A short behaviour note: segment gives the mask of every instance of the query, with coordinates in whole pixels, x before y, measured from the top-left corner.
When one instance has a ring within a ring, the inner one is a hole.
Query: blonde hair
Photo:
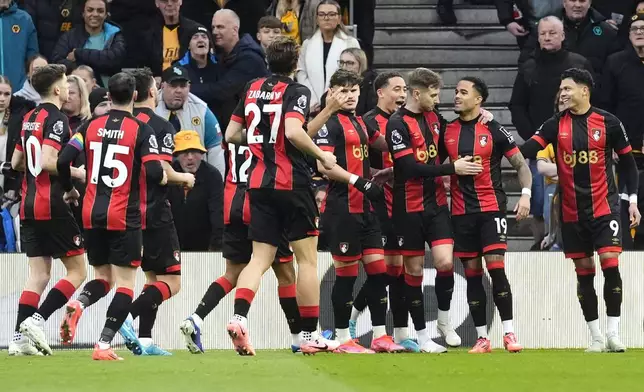
[[[367,58],[365,53],[362,49],[358,48],[347,48],[341,52],[341,56],[346,53],[352,55],[357,61],[359,65],[359,70],[358,74],[361,75],[368,69],[368,63]]]
[[[349,35],[348,31],[342,20],[342,11],[341,7],[337,1],[333,0],[323,0],[316,6],[316,26],[317,24],[317,13],[321,5],[332,5],[336,7],[337,12],[339,15],[340,20],[336,28],[334,33],[336,34],[340,31],[347,35]],[[317,26],[315,31],[319,30],[319,26]]]
[[[75,84],[79,91],[79,97],[81,105],[79,116],[83,121],[91,118],[91,113],[89,99],[89,93],[86,86],[85,82],[77,75],[70,75],[67,77],[69,84]]]
[[[276,12],[276,16],[279,20],[287,11],[292,10],[296,15],[299,19],[300,13],[300,0],[279,0],[277,5]]]

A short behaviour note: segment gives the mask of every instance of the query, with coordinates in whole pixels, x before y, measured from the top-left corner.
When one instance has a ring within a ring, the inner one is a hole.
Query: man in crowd
[[[36,29],[39,46],[39,52],[49,60],[61,35],[75,27],[83,26],[83,0],[24,0],[23,9],[28,12],[31,17]]]
[[[108,95],[107,89],[103,88],[96,88],[91,92],[89,96],[90,110],[93,115],[98,116],[102,115],[106,113],[110,110],[111,106]]]
[[[38,46],[37,33],[34,25],[28,13],[18,8],[18,5],[12,0],[0,0],[0,27],[1,31],[0,40],[0,44],[3,54],[0,58],[0,69],[3,76],[7,77],[13,86],[18,88],[22,86],[26,79],[26,72],[25,65],[30,58],[38,53]]]
[[[563,22],[554,16],[549,16],[542,19],[538,25],[538,34],[539,48],[533,57],[521,64],[514,85],[509,105],[512,116],[512,121],[521,137],[525,140],[529,139],[540,125],[554,114],[554,102],[559,86],[561,73],[565,70],[572,67],[584,68],[593,71],[589,61],[579,54],[570,52],[563,48],[563,43],[565,38]],[[543,218],[543,206],[544,178],[538,173],[535,161],[530,161],[530,167],[532,174],[532,190],[533,198],[531,203],[533,220],[531,225],[536,249],[544,236]]]
[[[218,69],[217,60],[212,52],[213,46],[213,41],[209,30],[200,25],[191,35],[190,44],[189,42],[188,50],[182,58],[175,64],[183,67],[188,70],[191,86],[194,86],[205,83],[215,83],[218,79]]]
[[[226,9],[231,11],[238,15],[240,20],[239,33],[240,37],[248,34],[253,38],[257,32],[257,25],[259,20],[265,15],[265,11],[270,4],[270,0],[255,0],[251,2],[247,0],[212,0],[208,1],[198,0],[183,0],[182,12],[185,16],[192,19],[205,26],[210,24],[215,13],[218,11]]]
[[[224,186],[222,176],[218,170],[202,158],[207,151],[203,146],[197,131],[185,130],[176,134],[174,139],[175,143],[174,154],[176,158],[172,165],[175,171],[182,173],[192,173],[195,177],[195,186],[191,190],[181,186],[170,186],[168,197],[172,208],[172,213],[177,231],[181,250],[186,251],[206,251],[217,250],[221,248],[223,224],[222,219],[223,194]]]
[[[219,71],[216,82],[199,84],[192,87],[192,93],[205,101],[221,122],[223,128],[225,129],[246,83],[258,77],[266,76],[268,73],[262,49],[250,35],[239,36],[240,19],[233,11],[226,9],[216,12],[212,20],[212,30],[215,42]]]
[[[204,142],[208,153],[203,157],[213,166],[218,169],[223,177],[225,170],[225,164],[221,142],[222,137],[219,123],[216,117],[204,102],[191,93],[191,86],[189,73],[185,68],[178,66],[173,66],[163,72],[163,82],[161,95],[156,108],[156,114],[167,120],[174,126],[176,131],[187,130],[194,130]]]
[[[637,226],[641,218],[637,205],[638,172],[626,131],[618,117],[590,105],[593,78],[587,70],[570,69],[561,74],[560,98],[567,108],[546,121],[535,135],[520,148],[527,158],[534,159],[538,151],[552,143],[558,158],[556,162],[561,192],[562,229],[563,247],[566,257],[573,259],[577,276],[577,295],[592,338],[587,352],[625,352],[626,348],[619,338],[619,326],[623,291],[618,258],[621,251],[621,231],[618,190],[613,172],[614,153],[619,156],[618,169],[630,201],[629,212],[631,227]],[[606,344],[602,335],[598,315],[598,301],[594,286],[596,268],[593,258],[594,250],[598,253],[604,277],[604,297],[607,317]]]

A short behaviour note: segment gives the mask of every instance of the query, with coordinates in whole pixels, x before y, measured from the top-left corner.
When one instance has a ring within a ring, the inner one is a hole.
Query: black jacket
[[[378,97],[374,89],[374,82],[377,76],[376,71],[368,70],[362,75],[363,81],[360,86],[360,96],[355,113],[357,116],[361,116],[374,108],[377,104]],[[326,105],[326,99],[328,91],[323,94],[320,100],[320,106],[322,110]]]
[[[266,10],[270,2],[263,0],[228,0],[223,8],[233,10],[240,17],[240,23],[239,36],[242,37],[247,34],[254,38],[256,37],[258,20],[266,14]],[[212,20],[214,13],[222,8],[213,0],[183,0],[181,8],[181,14],[205,26],[211,31]]]
[[[592,8],[589,11],[586,19],[580,23],[576,24],[567,19],[562,8],[559,14],[555,15],[564,21],[564,29],[565,35],[564,48],[572,52],[580,54],[590,61],[596,74],[601,74],[602,68],[608,56],[619,49],[619,45],[616,39],[617,35],[617,31],[608,24],[605,17]],[[534,56],[539,49],[538,40],[538,33],[535,28],[532,32],[525,49],[527,57]]]
[[[123,64],[124,68],[135,68],[139,67],[143,64],[147,65],[150,61],[150,41],[147,35],[151,30],[153,25],[157,24],[157,18],[158,12],[154,0],[112,0],[109,7],[110,19],[122,27],[122,31],[127,44],[126,51],[127,55]]]
[[[195,60],[191,56],[190,52],[188,50],[182,58],[175,63],[183,67],[188,70],[191,84],[191,90],[194,91],[194,86],[196,85],[217,83],[219,77],[221,66],[217,63],[214,55],[209,56],[207,64],[205,68],[199,68]],[[211,102],[206,102],[211,110],[218,108],[216,100]]]
[[[153,24],[147,35],[149,42],[148,50],[149,54],[148,60],[146,63],[151,69],[155,76],[161,76],[163,64],[163,28],[165,23],[161,14],[157,11],[156,23]],[[181,16],[179,20],[178,34],[180,46],[179,54],[179,58],[183,57],[188,49],[189,44],[192,37],[192,33],[201,25],[193,20]]]
[[[52,63],[52,56],[55,46],[62,34],[70,30],[74,27],[83,26],[84,23],[82,15],[84,0],[24,0],[23,7],[30,15],[36,28],[40,52]]]
[[[560,75],[568,68],[583,68],[592,72],[592,67],[589,61],[581,55],[564,50],[554,53],[550,53],[540,50],[536,57],[530,59],[521,65],[515,81],[509,106],[512,116],[512,122],[523,139],[528,140],[542,124],[554,114],[554,102],[560,83]]]
[[[126,53],[126,45],[124,37],[120,27],[110,22],[105,22],[104,26],[104,30],[109,36],[106,42],[103,50],[82,49],[89,37],[89,34],[83,26],[75,28],[61,36],[57,44],[52,57],[53,62],[66,65],[69,72],[79,65],[88,65],[94,70],[97,81],[102,85],[101,76],[110,76],[121,71]],[[76,49],[75,54],[76,61],[73,62],[67,59],[68,54],[74,49]]]
[[[530,5],[529,0],[496,0],[494,1],[497,11],[497,13],[500,24],[505,27],[511,22],[516,21],[525,27],[531,29],[534,25],[535,21],[531,6]],[[515,3],[523,17],[518,21],[516,20],[516,16],[514,10]]]
[[[191,92],[206,102],[219,121],[222,129],[226,129],[230,118],[238,102],[246,84],[253,79],[269,75],[262,48],[248,35],[244,35],[229,54],[217,54],[218,75],[215,83],[205,83],[191,86]]]
[[[169,186],[168,199],[171,204],[174,221],[182,251],[202,251],[217,250],[221,248],[221,244],[223,232],[223,190],[224,186],[222,177],[218,170],[203,160],[195,176],[195,187],[186,193],[182,186]],[[171,164],[177,172],[183,172],[179,163],[176,161]]]
[[[3,126],[7,128],[6,157],[6,161],[11,162],[12,156],[16,145],[20,140],[23,118],[27,113],[36,107],[35,103],[18,96],[12,96],[8,111],[9,117],[5,114]],[[13,190],[17,192],[20,190],[22,177],[21,174],[17,174],[15,177],[5,176],[4,192],[5,191]]]
[[[598,106],[616,115],[623,123],[633,148],[640,151],[643,145],[644,125],[644,65],[632,46],[630,45],[626,49],[612,55],[608,59],[604,68],[599,90],[595,95]]]

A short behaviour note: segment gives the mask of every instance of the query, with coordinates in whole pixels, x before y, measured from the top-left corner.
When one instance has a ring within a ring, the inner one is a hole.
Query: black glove
[[[382,188],[374,184],[370,181],[363,178],[358,178],[355,183],[354,187],[364,194],[367,198],[373,201],[377,201],[383,198],[384,194]]]
[[[12,166],[10,162],[0,162],[0,172],[4,175],[8,177],[13,178],[16,176],[17,172],[13,170]]]

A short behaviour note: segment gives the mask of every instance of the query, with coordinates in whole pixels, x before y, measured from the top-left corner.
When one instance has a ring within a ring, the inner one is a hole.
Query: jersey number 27
[[[251,103],[245,106],[245,116],[248,117],[252,112],[253,116],[250,125],[247,130],[247,145],[264,143],[264,135],[260,133],[257,135],[254,134],[262,118],[262,114],[272,115],[271,128],[269,143],[276,143],[278,131],[280,127],[282,111],[282,104],[267,104],[263,105],[263,110],[260,110],[259,106],[255,103]]]

